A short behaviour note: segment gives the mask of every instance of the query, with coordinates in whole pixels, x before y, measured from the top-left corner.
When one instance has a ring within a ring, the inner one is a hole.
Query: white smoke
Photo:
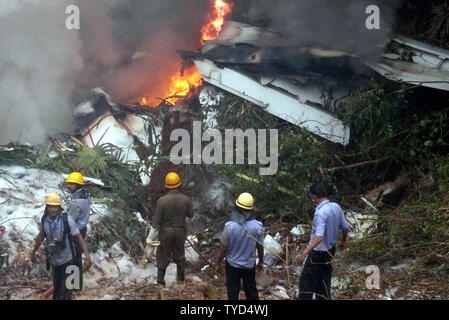
[[[74,86],[74,74],[82,70],[83,64],[80,54],[81,44],[78,34],[68,31],[65,27],[65,17],[64,12],[68,1],[59,1],[50,5],[44,5],[44,1],[21,1],[1,0],[0,6],[0,143],[15,141],[38,143],[43,141],[48,133],[52,133],[71,127],[70,96]]]

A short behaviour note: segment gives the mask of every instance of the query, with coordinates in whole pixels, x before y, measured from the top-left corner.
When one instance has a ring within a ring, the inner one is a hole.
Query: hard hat
[[[46,205],[50,205],[57,206],[61,205],[62,201],[62,199],[60,195],[55,192],[51,192],[46,196],[45,203]]]
[[[166,175],[165,180],[165,185],[168,189],[172,189],[177,188],[181,185],[181,181],[179,176],[177,173],[173,172],[170,172]]]
[[[236,201],[236,205],[241,208],[247,210],[251,210],[253,209],[254,201],[253,196],[249,193],[245,193],[247,192],[240,194]]]
[[[74,183],[80,185],[84,185],[84,179],[83,175],[79,172],[73,172],[67,177],[66,182],[67,183]]]

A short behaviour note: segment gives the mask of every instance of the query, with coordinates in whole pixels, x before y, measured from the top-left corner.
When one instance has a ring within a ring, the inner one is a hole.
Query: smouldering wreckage
[[[349,143],[350,131],[332,111],[336,111],[347,102],[350,93],[366,84],[367,76],[372,75],[372,69],[389,79],[414,85],[449,91],[449,51],[411,39],[399,36],[393,38],[388,50],[378,61],[365,60],[352,54],[321,47],[291,47],[282,35],[274,31],[232,21],[226,21],[218,38],[208,42],[198,53],[182,52],[183,57],[192,61],[203,76],[204,81],[251,102],[278,117],[330,141],[344,145]]]
[[[322,138],[346,146],[350,141],[350,130],[335,114],[348,100],[351,93],[367,82],[367,76],[376,72],[390,80],[449,91],[449,51],[399,36],[393,38],[387,52],[377,61],[366,61],[351,54],[320,47],[291,47],[278,32],[228,20],[217,39],[207,42],[199,52],[180,52],[186,63],[194,64],[206,83],[253,103],[274,116],[305,129]],[[93,89],[90,98],[74,108],[74,120],[80,134],[78,138],[53,138],[53,151],[45,153],[48,160],[71,156],[73,143],[92,148],[99,145],[111,145],[110,152],[122,162],[134,165],[141,184],[155,186],[164,167],[153,167],[152,157],[169,154],[171,144],[168,140],[170,130],[184,126],[188,127],[193,119],[189,111],[192,106],[176,108],[161,104],[160,108],[150,109],[141,105],[117,104],[102,89]],[[1,268],[14,267],[33,277],[43,276],[42,270],[32,270],[26,263],[26,251],[37,231],[37,222],[43,210],[41,200],[46,192],[59,188],[60,174],[8,164],[0,167],[0,217],[2,243],[0,257]],[[101,248],[93,254],[94,269],[86,277],[86,287],[94,290],[96,297],[117,298],[110,293],[96,289],[102,282],[116,288],[140,282],[154,284],[156,269],[152,263],[142,266],[116,243],[111,248]],[[407,181],[401,178],[396,181],[382,186],[361,198],[367,205],[365,214],[348,210],[348,220],[353,226],[352,237],[361,239],[375,229],[377,206],[381,205],[385,196],[403,188]],[[265,237],[267,253],[266,261],[274,268],[279,267],[279,258],[289,246],[285,234],[276,233]],[[289,283],[276,281],[270,276],[259,279],[271,293],[265,296],[274,299],[290,299],[294,294]],[[215,181],[206,196],[214,203],[217,212],[230,202],[222,187],[225,182]],[[201,261],[203,273],[213,268],[192,248],[197,238],[190,237],[187,257],[194,263]],[[103,199],[98,199],[92,224],[94,230],[98,229],[102,216],[110,214]],[[0,154],[7,155],[16,152],[28,153],[34,147],[13,144],[0,147]],[[213,103],[218,94],[205,85],[199,107]],[[294,239],[304,237],[307,226],[297,225],[288,234]],[[168,283],[174,282],[175,270],[173,265],[168,270]],[[15,298],[31,298],[36,292],[30,289]],[[345,278],[334,278],[334,286],[344,288]],[[191,273],[187,278],[200,285],[203,281]],[[146,225],[139,212],[135,219]],[[105,187],[100,180],[91,180],[94,184]],[[296,275],[301,271],[297,269],[291,271]]]

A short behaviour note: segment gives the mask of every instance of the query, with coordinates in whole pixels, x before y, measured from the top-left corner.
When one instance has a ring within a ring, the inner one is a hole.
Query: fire
[[[196,71],[195,66],[184,71],[184,75],[182,76],[178,73],[177,73],[171,77],[170,85],[167,97],[180,96],[186,96],[189,92],[191,87],[196,87],[201,84],[202,76]],[[170,103],[174,104],[178,98],[169,98],[166,100]]]
[[[213,40],[217,38],[221,30],[223,24],[226,18],[232,11],[232,4],[227,2],[226,0],[210,0],[213,10],[208,16],[208,23],[201,28],[201,44],[204,45],[205,41]],[[187,95],[192,87],[196,87],[201,84],[202,76],[196,70],[194,66],[189,69],[186,69],[182,77],[178,72],[170,78],[170,84],[166,94],[167,99],[166,101],[174,105],[179,98],[173,97],[174,96],[178,96],[178,97]],[[142,105],[148,105],[148,99],[144,96],[139,103]]]
[[[228,3],[224,0],[211,0],[213,3],[213,12],[209,14],[209,22],[203,27],[201,31],[202,37],[202,45],[206,41],[213,40],[217,38],[220,32],[225,19],[232,11],[232,4]]]

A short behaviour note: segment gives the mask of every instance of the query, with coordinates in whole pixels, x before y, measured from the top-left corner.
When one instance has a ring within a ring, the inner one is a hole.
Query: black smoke
[[[343,51],[361,56],[365,58],[376,58],[383,50],[383,46],[389,42],[396,17],[396,10],[401,4],[402,0],[259,0],[257,1],[235,1],[236,5],[234,15],[236,19],[258,24],[275,29],[283,33],[292,45],[316,46]],[[377,5],[380,10],[380,30],[367,30],[365,22],[369,16],[365,9],[370,5]]]

